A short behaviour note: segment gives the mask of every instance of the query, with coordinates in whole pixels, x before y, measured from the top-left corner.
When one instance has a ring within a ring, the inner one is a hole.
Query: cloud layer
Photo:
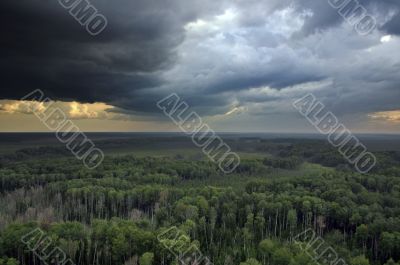
[[[338,13],[327,1],[303,0],[238,0],[230,1],[192,0],[188,1],[172,0],[161,1],[157,0],[91,0],[92,4],[108,19],[108,26],[103,33],[95,37],[88,34],[85,30],[57,1],[23,0],[17,1],[5,0],[0,2],[0,18],[2,25],[7,25],[0,44],[2,58],[0,62],[2,87],[0,99],[19,99],[34,89],[40,88],[51,98],[59,101],[89,103],[100,102],[113,107],[112,112],[155,120],[160,115],[155,105],[156,101],[172,92],[176,92],[202,115],[221,119],[232,118],[238,129],[248,126],[248,122],[277,121],[294,112],[290,107],[291,101],[311,91],[339,116],[352,115],[353,119],[364,119],[369,114],[400,109],[400,54],[398,50],[400,42],[400,3],[396,0],[369,0],[359,1],[378,22],[377,29],[367,36],[361,36]],[[222,130],[233,126],[220,122]]]

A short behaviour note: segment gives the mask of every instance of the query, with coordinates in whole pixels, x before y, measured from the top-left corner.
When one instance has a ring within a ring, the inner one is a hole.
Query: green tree
[[[240,265],[261,265],[261,263],[255,259],[254,258],[251,258],[247,259],[245,262],[241,262]]]
[[[274,242],[272,240],[266,239],[259,243],[259,249],[263,257],[264,262],[265,264],[265,259],[267,259],[269,265],[270,260],[275,248],[276,247]]]
[[[150,252],[147,252],[145,253],[140,257],[139,262],[140,265],[152,265],[154,260],[154,254]]]
[[[289,265],[292,259],[291,253],[285,248],[280,248],[273,253],[272,258],[272,264],[277,265]]]
[[[350,262],[351,265],[370,265],[369,260],[364,256],[358,256],[353,258],[352,258]]]
[[[385,264],[386,265],[398,265],[398,264],[397,262],[396,264],[392,258],[388,260]]]

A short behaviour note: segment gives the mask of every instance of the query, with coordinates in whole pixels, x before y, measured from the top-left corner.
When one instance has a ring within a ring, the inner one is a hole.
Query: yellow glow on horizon
[[[47,132],[51,131],[33,114],[37,112],[44,113],[48,111],[51,112],[51,108],[58,108],[66,115],[67,119],[71,119],[74,124],[78,126],[80,130],[87,132],[125,132],[176,131],[176,126],[170,122],[164,122],[149,120],[145,120],[141,117],[113,111],[110,111],[116,107],[101,102],[91,103],[83,103],[72,101],[65,102],[63,101],[54,101],[45,103],[34,101],[6,100],[0,100],[0,132]]]
[[[118,115],[117,114],[108,112],[108,110],[113,109],[113,106],[98,102],[94,103],[80,103],[75,101],[71,102],[56,101],[48,102],[29,101],[17,100],[0,100],[0,113],[9,114],[33,114],[38,112],[42,113],[46,111],[47,108],[59,108],[65,113],[68,118],[73,119],[111,119]]]
[[[74,118],[80,119],[78,118],[91,119],[105,119],[110,118],[110,114],[105,110],[113,108],[113,106],[105,104],[106,103],[86,103],[72,102],[68,104],[70,108],[69,112],[69,117]]]
[[[371,118],[374,119],[378,119],[396,123],[400,123],[400,110],[397,110],[393,111],[389,111],[377,112],[367,115]]]
[[[37,112],[41,112],[45,111],[46,108],[43,102],[31,101],[19,101],[11,100],[13,101],[5,100],[0,101],[5,103],[0,103],[0,111],[2,111],[8,114],[20,113],[29,114],[33,113],[33,110]]]

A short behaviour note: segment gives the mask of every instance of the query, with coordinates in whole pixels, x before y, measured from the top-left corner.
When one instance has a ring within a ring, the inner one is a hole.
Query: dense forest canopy
[[[174,238],[167,242],[170,246],[195,245],[215,265],[235,264],[248,265],[301,265],[316,264],[295,240],[298,235],[310,228],[349,265],[392,265],[400,263],[400,152],[386,151],[375,152],[378,159],[377,167],[368,174],[359,174],[332,148],[324,141],[280,139],[276,140],[242,139],[231,140],[230,144],[242,155],[242,162],[233,174],[225,175],[211,162],[184,149],[178,154],[172,153],[168,156],[153,154],[146,155],[116,154],[107,155],[102,165],[93,170],[87,169],[61,147],[26,148],[0,156],[0,265],[29,264],[44,264],[20,239],[38,227],[51,239],[53,245],[62,249],[75,264],[90,265],[114,265],[125,264],[154,265],[159,264],[170,265],[178,263],[176,257],[157,236],[173,226],[185,237]],[[125,140],[120,143],[100,142],[99,147],[125,145]]]

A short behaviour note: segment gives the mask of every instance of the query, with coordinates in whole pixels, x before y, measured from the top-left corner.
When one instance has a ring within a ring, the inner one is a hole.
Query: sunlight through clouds
[[[383,43],[391,41],[392,37],[391,35],[386,35],[381,38],[381,42]]]
[[[368,115],[369,117],[373,119],[382,120],[395,123],[400,123],[400,110],[397,110],[393,111],[386,111],[373,113]]]
[[[42,113],[46,111],[47,105],[51,105],[55,108],[60,108],[66,114],[68,118],[73,119],[112,119],[116,118],[121,119],[121,114],[118,114],[110,112],[114,107],[110,105],[103,103],[90,103],[68,102],[63,102],[59,101],[44,103],[44,102],[13,100],[0,100],[0,113],[11,115],[16,114],[29,114],[33,115],[33,111]]]
[[[11,114],[19,113],[26,114],[33,114],[32,110],[34,110],[38,112],[44,112],[46,108],[43,102],[25,101],[16,101],[4,100],[0,100],[0,112]]]
[[[99,10],[106,11],[111,27],[102,37],[87,40],[83,37],[72,37],[77,31],[56,12],[60,7],[52,1],[45,1],[41,4],[26,2],[24,17],[33,19],[36,23],[9,14],[19,14],[22,5],[19,1],[3,0],[0,5],[9,28],[3,37],[11,42],[0,43],[7,55],[0,63],[5,71],[3,78],[0,114],[11,119],[13,114],[26,117],[31,103],[17,101],[33,87],[41,89],[57,100],[56,104],[72,119],[94,123],[102,121],[102,129],[109,130],[114,126],[103,126],[111,121],[160,121],[160,117],[155,104],[157,99],[171,93],[179,93],[204,118],[221,117],[225,127],[251,131],[255,128],[269,130],[268,124],[283,124],[291,114],[294,121],[281,129],[303,129],[303,123],[290,107],[292,99],[310,91],[327,103],[338,116],[351,117],[350,123],[362,129],[379,123],[378,119],[396,120],[395,115],[377,111],[398,109],[400,76],[399,25],[400,14],[397,0],[363,1],[363,6],[377,19],[378,27],[367,36],[360,36],[327,1],[295,0],[280,0],[212,1],[208,0],[176,1],[127,1],[118,6],[112,1],[99,1]],[[381,122],[388,132],[397,125]],[[37,28],[43,33],[40,38],[26,32],[37,32]],[[15,39],[30,45],[12,44]],[[59,37],[60,32],[65,33],[65,39]]]
[[[102,103],[84,104],[76,102],[73,102],[69,103],[70,110],[69,111],[69,115],[71,118],[80,119],[107,119],[111,118],[112,114],[108,113],[107,114],[107,110],[113,108],[112,106]]]

